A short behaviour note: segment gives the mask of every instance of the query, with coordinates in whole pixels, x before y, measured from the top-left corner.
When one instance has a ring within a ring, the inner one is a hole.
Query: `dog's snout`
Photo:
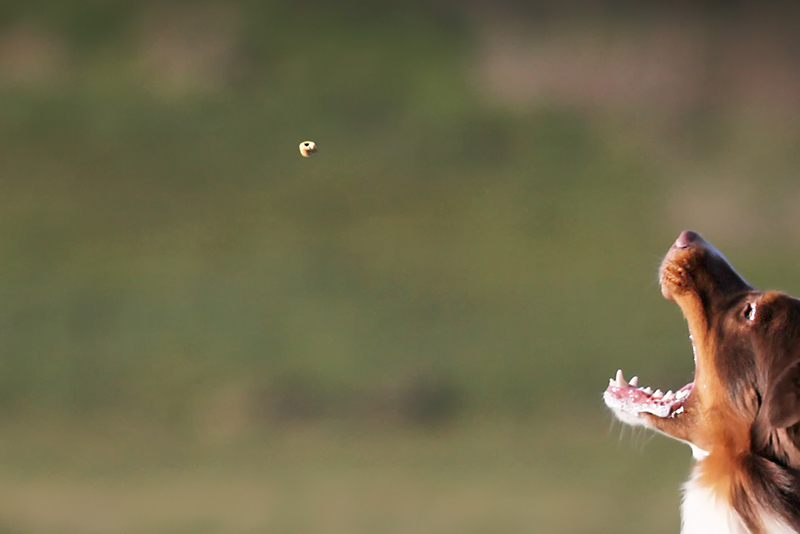
[[[700,235],[695,232],[691,231],[683,231],[676,240],[674,244],[675,248],[688,248],[691,244],[702,241]]]

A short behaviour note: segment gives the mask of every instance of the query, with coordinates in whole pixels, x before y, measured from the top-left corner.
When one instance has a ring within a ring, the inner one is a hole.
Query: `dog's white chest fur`
[[[684,495],[681,509],[682,523],[681,534],[749,534],[750,532],[743,523],[737,513],[728,503],[714,495],[713,491],[699,483],[695,474],[684,486]],[[762,520],[765,530],[768,534],[798,534],[795,530],[791,529],[782,521],[770,516],[762,516]]]
[[[694,474],[691,479],[685,484],[681,513],[682,523],[681,534],[749,534],[747,529],[742,522],[734,509],[727,503],[720,501],[711,490],[703,486],[698,481]]]

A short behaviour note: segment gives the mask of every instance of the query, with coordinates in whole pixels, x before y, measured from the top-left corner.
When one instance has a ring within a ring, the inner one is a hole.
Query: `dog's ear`
[[[777,377],[766,392],[764,399],[764,407],[770,425],[775,428],[787,428],[800,422],[800,358],[796,358],[784,369],[774,375]]]

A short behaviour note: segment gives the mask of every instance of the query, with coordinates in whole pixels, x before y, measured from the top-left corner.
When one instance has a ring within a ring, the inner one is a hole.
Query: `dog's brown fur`
[[[667,254],[660,269],[662,294],[679,305],[687,321],[695,349],[696,365],[694,385],[681,410],[664,417],[643,413],[637,415],[642,423],[665,434],[690,443],[708,454],[696,463],[694,480],[735,510],[744,525],[754,534],[768,534],[767,516],[800,533],[800,300],[775,292],[761,292],[749,285],[719,252],[695,233],[684,231]]]

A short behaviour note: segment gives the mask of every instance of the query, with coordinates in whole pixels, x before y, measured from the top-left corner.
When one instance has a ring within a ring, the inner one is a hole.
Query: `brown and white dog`
[[[631,425],[645,426],[691,445],[696,461],[684,491],[681,534],[800,534],[800,300],[775,292],[760,292],[749,285],[717,250],[694,232],[683,232],[671,247],[659,269],[662,294],[679,305],[687,321],[695,357],[695,380],[672,393],[639,387],[637,377],[627,382],[619,370],[604,393],[604,400],[620,420]]]

